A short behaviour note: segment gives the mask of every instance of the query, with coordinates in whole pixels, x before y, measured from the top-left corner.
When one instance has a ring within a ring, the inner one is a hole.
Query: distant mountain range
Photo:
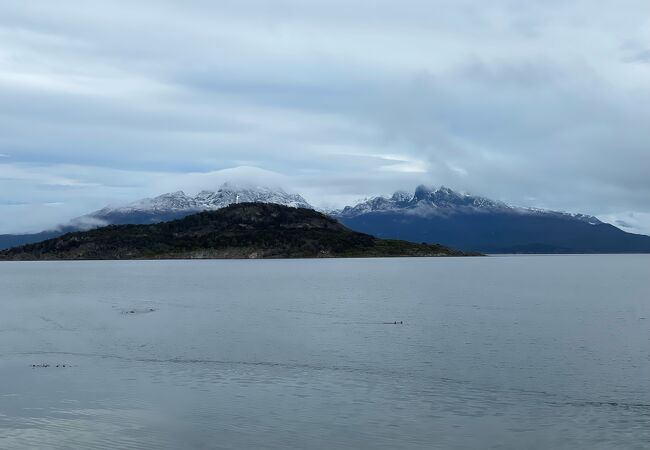
[[[434,256],[466,256],[462,253],[436,244],[418,244],[405,241],[379,239],[369,235],[350,230],[334,219],[312,209],[297,208],[268,203],[238,203],[217,210],[197,213],[172,221],[143,225],[113,225],[85,231],[75,232],[41,242],[0,251],[0,260],[39,260],[138,259],[291,258]]]
[[[375,197],[327,214],[354,230],[388,239],[401,239],[416,242],[439,243],[463,250],[494,253],[630,253],[650,252],[650,237],[626,232],[612,225],[604,223],[593,216],[514,206],[482,197],[458,193],[446,187],[434,189],[419,185],[413,193],[397,192],[390,197]],[[217,191],[203,191],[192,197],[180,191],[138,201],[125,206],[104,208],[76,219],[57,229],[34,234],[0,235],[0,249],[39,241],[60,236],[67,232],[83,230],[111,224],[148,224],[172,220],[203,211],[217,210],[232,204],[247,202],[271,203],[292,207],[314,209],[302,196],[262,187],[243,187],[225,183]]]

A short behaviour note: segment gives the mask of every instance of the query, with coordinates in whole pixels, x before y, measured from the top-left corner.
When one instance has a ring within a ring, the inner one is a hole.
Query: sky
[[[414,189],[417,184],[443,186],[520,205],[591,214],[632,231],[650,234],[650,2],[646,0],[549,0],[545,1],[483,0],[329,0],[41,1],[0,1],[0,233],[39,231],[100,208],[181,189],[190,194],[217,187],[225,181],[284,187],[286,191],[299,193],[317,207],[340,207],[370,196]]]

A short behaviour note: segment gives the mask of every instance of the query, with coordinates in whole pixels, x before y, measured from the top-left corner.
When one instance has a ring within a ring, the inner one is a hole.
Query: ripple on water
[[[636,263],[627,265],[618,259],[544,257],[456,260],[452,263],[430,260],[256,262],[232,265],[221,262],[185,262],[83,263],[72,265],[3,265],[0,280],[4,295],[0,323],[4,346],[0,348],[0,449],[206,448],[415,449],[575,449],[650,448],[650,397],[646,381],[650,376],[647,343],[647,306],[648,279]],[[396,318],[405,323],[400,327],[382,324]],[[31,364],[50,364],[35,371]],[[65,363],[65,371],[52,366]]]

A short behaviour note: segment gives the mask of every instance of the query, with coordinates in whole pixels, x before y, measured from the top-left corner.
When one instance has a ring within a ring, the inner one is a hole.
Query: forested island
[[[370,235],[350,230],[332,218],[314,210],[266,203],[239,203],[214,211],[198,213],[173,221],[144,225],[113,225],[82,232],[71,232],[59,237],[41,242],[8,249],[0,252],[0,260],[107,260],[130,259],[215,259],[266,258],[372,257],[388,257],[469,256],[477,253],[467,253],[436,244],[421,244],[399,240],[379,239]]]

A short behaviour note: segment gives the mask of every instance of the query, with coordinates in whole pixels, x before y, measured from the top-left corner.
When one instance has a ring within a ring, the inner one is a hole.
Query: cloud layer
[[[6,0],[0,6],[0,232],[36,231],[106,205],[180,189],[194,192],[231,179],[281,185],[320,206],[339,206],[365,196],[412,188],[418,183],[441,184],[517,204],[589,213],[650,233],[650,4],[644,0],[590,2],[579,0],[534,2],[447,0],[375,1],[194,1],[30,2]]]

